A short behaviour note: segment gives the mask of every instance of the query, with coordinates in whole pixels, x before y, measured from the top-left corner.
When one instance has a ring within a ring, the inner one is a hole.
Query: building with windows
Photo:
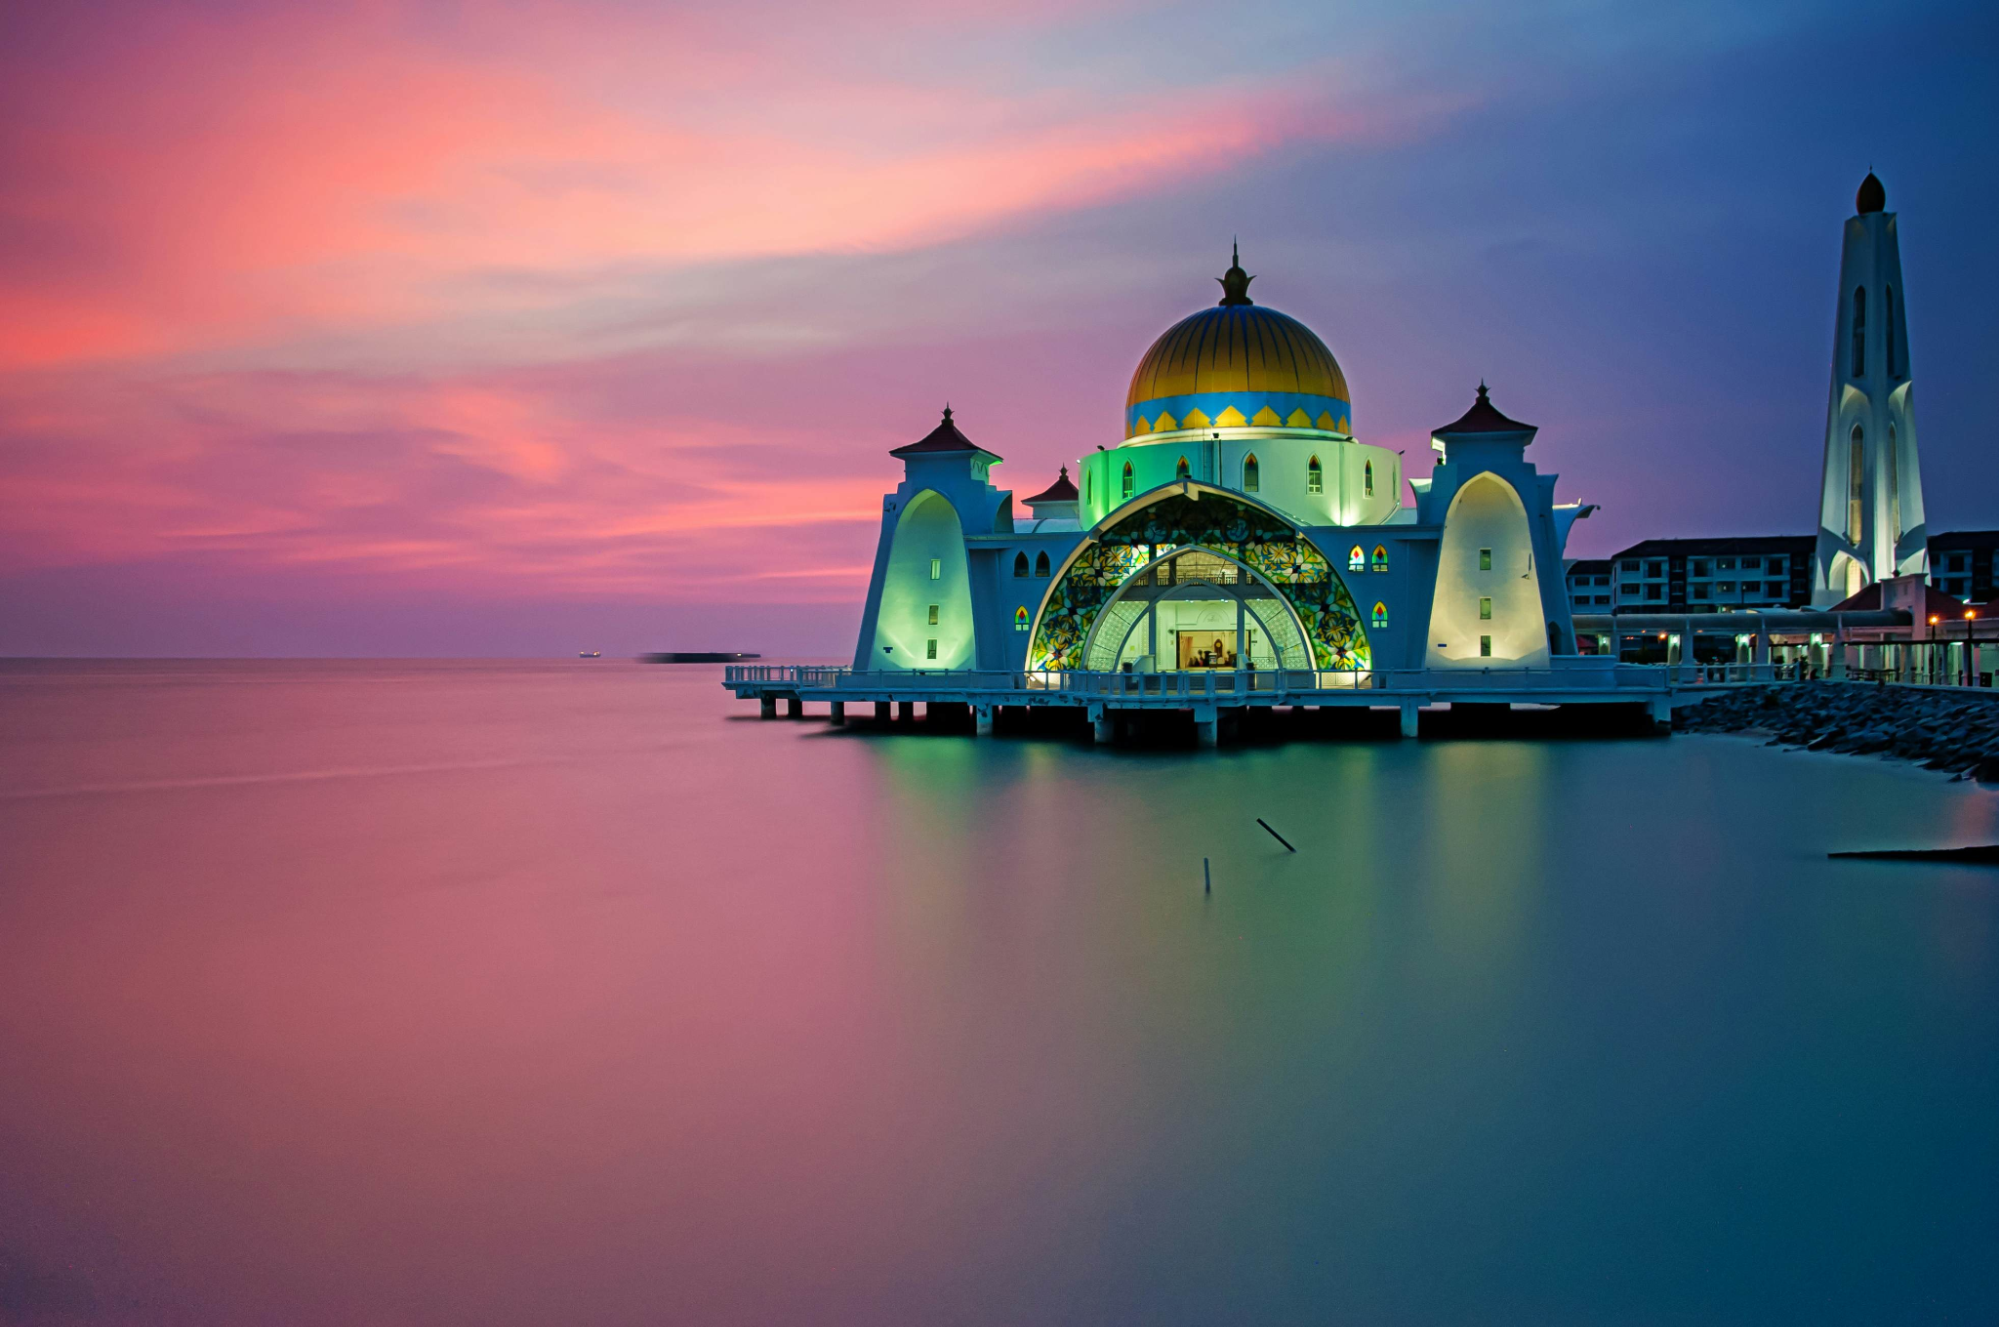
[[[1610,612],[1613,604],[1612,573],[1612,559],[1570,559],[1567,564],[1566,576],[1572,613],[1595,613]]]
[[[1464,415],[1434,431],[1430,473],[1407,478],[1397,452],[1364,442],[1354,431],[1351,389],[1331,350],[1306,325],[1250,299],[1251,278],[1236,259],[1222,279],[1222,301],[1169,327],[1140,358],[1129,387],[1121,442],[1088,455],[1018,510],[1012,493],[991,480],[1002,458],[969,439],[949,409],[928,436],[890,453],[905,464],[902,484],[884,497],[879,538],[853,663],[856,675],[978,669],[1030,675],[1285,670],[1338,674],[1387,669],[1439,670],[1538,667],[1576,653],[1561,554],[1572,522],[1589,509],[1554,502],[1555,479],[1525,459],[1536,429],[1502,415],[1482,383]]]
[[[1995,583],[1999,583],[1999,531],[1961,531],[1934,535],[1928,541],[1930,586],[1959,600],[1979,604],[1989,604],[1995,597]]]
[[[1810,603],[1810,573],[1814,542],[1811,536],[1768,536],[1731,538],[1647,540],[1623,550],[1610,559],[1612,593],[1607,610],[1600,602],[1591,611],[1705,613],[1804,607]]]

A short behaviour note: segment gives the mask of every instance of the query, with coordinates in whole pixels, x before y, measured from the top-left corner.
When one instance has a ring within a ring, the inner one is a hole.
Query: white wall
[[[1548,667],[1547,629],[1525,506],[1510,484],[1487,472],[1474,477],[1455,496],[1446,517],[1426,649],[1427,668],[1522,666]],[[1492,618],[1482,621],[1479,611],[1481,598],[1491,599]],[[1492,550],[1491,570],[1480,570],[1480,549]],[[1492,656],[1480,656],[1480,636],[1492,637]]]

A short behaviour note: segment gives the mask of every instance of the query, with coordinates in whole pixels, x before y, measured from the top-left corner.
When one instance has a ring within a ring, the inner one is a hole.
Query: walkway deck
[[[1341,671],[1289,670],[1144,673],[967,671],[963,670],[857,672],[846,668],[802,665],[729,665],[722,684],[742,700],[757,699],[767,717],[781,700],[795,716],[808,701],[828,703],[835,721],[844,719],[846,705],[873,703],[885,719],[890,706],[965,706],[975,713],[978,733],[990,732],[993,712],[1000,707],[1060,707],[1084,710],[1103,735],[1117,712],[1157,710],[1191,711],[1201,740],[1213,742],[1217,721],[1225,712],[1256,707],[1336,707],[1391,708],[1401,711],[1403,733],[1415,737],[1419,711],[1436,705],[1642,706],[1655,724],[1668,724],[1676,689],[1669,668],[1584,657],[1556,657],[1551,667]]]

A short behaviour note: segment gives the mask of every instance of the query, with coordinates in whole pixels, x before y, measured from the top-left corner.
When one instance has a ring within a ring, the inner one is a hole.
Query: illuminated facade
[[[1928,571],[1927,538],[1913,414],[1912,379],[1896,214],[1885,212],[1885,188],[1871,171],[1858,190],[1855,213],[1845,224],[1813,581],[1813,604],[1834,605],[1880,581]]]
[[[1238,260],[1221,279],[1223,299],[1166,330],[1141,359],[1129,388],[1121,443],[1092,453],[1017,511],[1012,493],[991,483],[1000,457],[969,440],[949,412],[927,437],[891,453],[905,463],[904,481],[887,497],[853,667],[857,674],[972,670],[1034,675],[1282,670],[1353,676],[1377,671],[1541,668],[1576,651],[1561,557],[1571,523],[1589,509],[1554,503],[1555,476],[1541,476],[1524,454],[1536,431],[1499,413],[1482,384],[1469,411],[1434,432],[1430,474],[1405,478],[1400,455],[1357,439],[1348,382],[1332,353],[1303,323],[1253,302]]]

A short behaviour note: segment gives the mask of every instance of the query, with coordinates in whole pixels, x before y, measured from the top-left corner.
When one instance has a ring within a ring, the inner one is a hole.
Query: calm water
[[[1106,752],[1052,741],[867,735],[755,718],[716,687],[717,669],[574,663],[199,663],[0,666],[0,1300],[14,1317],[344,1321],[1168,1319],[1986,1320],[1999,1305],[1999,872],[1825,861],[1828,848],[1999,841],[1999,796],[1904,766],[1773,751],[1742,740],[1318,743],[1194,752]],[[1260,814],[1299,845],[1292,857],[1254,825]]]

